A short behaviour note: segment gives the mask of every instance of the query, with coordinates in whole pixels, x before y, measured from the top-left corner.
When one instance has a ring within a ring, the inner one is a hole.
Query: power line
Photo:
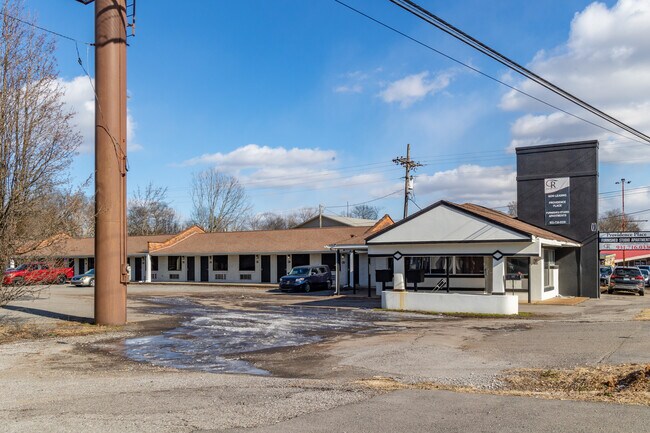
[[[326,206],[323,208],[325,209],[344,208],[350,206],[357,206],[366,204],[380,200],[396,194],[401,192],[403,190],[399,189],[383,196],[370,200],[362,202],[356,203],[350,205],[346,204],[347,205]]]
[[[444,57],[473,71],[512,90],[536,101],[540,103],[593,126],[637,143],[645,145],[649,144],[625,135],[570,112],[542,99],[524,91],[484,72],[445,53],[405,33],[365,13],[339,0],[334,1],[347,8],[388,29],[428,49]]]
[[[473,37],[422,7],[411,0],[389,0],[389,1],[437,28],[475,49],[502,64],[521,75],[533,81],[556,94],[602,119],[634,135],[650,144],[650,136],[643,133],[608,114],[590,104],[538,75],[511,59]]]
[[[32,27],[59,37],[73,42],[78,43],[84,44],[90,46],[94,46],[94,43],[87,42],[79,40],[74,38],[46,28],[42,27],[30,22],[21,19],[8,14],[6,12],[0,11],[0,15],[1,14],[8,18],[12,19],[16,21]]]

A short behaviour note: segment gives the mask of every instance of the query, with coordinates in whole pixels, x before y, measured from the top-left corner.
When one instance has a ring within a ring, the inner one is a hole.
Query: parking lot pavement
[[[255,428],[232,429],[227,432],[263,432],[267,433],[316,432],[328,433],[338,431],[349,433],[384,432],[492,432],[511,433],[526,431],[539,433],[578,432],[593,433],[597,432],[618,433],[643,432],[648,430],[650,411],[645,407],[569,401],[539,400],[534,398],[468,394],[440,391],[421,391],[410,390],[395,392],[328,410],[299,417],[272,425]]]
[[[271,431],[441,431],[647,431],[649,408],[609,404],[556,401],[494,395],[405,390],[386,393],[358,386],[356,380],[380,375],[411,382],[426,381],[492,389],[497,376],[508,369],[522,367],[548,368],[649,362],[650,321],[633,320],[642,311],[650,308],[650,298],[617,294],[571,306],[528,305],[535,316],[515,319],[467,318],[375,311],[371,302],[317,295],[275,293],[260,289],[199,286],[139,285],[129,289],[129,326],[105,334],[70,338],[48,338],[0,345],[0,423],[5,431],[174,431],[183,432],[249,428]],[[209,331],[243,336],[260,335],[293,339],[301,328],[307,332],[307,345],[270,348],[262,345],[260,351],[227,354],[228,359],[243,361],[271,375],[212,374],[191,367],[176,371],[167,364],[131,361],[124,350],[125,339],[143,339],[141,354],[151,355],[149,343],[171,330],[154,350],[181,350],[187,356],[203,356],[196,365],[210,366],[209,350],[190,350],[194,341],[217,347],[222,344],[220,338],[205,339],[200,336]],[[43,298],[16,303],[17,308],[0,310],[5,319],[50,324],[60,322],[59,316],[91,317],[93,304],[92,289],[53,286]],[[162,299],[173,305],[199,304],[191,315],[186,311],[161,311],[154,306]],[[360,312],[372,323],[361,329],[349,318]],[[297,310],[311,311],[309,329],[301,325],[303,316],[286,313]],[[331,325],[324,330],[315,325],[323,319]],[[239,327],[229,327],[227,320],[236,320]]]

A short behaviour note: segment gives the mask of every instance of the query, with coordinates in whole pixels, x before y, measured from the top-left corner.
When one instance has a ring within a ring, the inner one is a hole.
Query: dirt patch
[[[634,320],[643,321],[650,321],[650,309],[645,309],[635,316]]]
[[[539,301],[533,302],[533,304],[550,305],[569,305],[567,306],[576,305],[582,303],[588,300],[590,298],[582,297],[557,297],[549,299],[543,301]]]
[[[119,327],[109,326],[100,326],[78,323],[63,322],[58,324],[50,325],[24,323],[22,324],[18,323],[0,324],[0,344],[24,340],[34,340],[48,338],[61,338],[87,335],[111,332],[119,330]]]
[[[410,383],[400,382],[392,378],[380,377],[358,380],[356,384],[377,390],[387,392],[405,389],[434,390],[445,390],[461,392],[536,397],[548,399],[593,401],[650,406],[650,364],[625,364],[614,366],[582,367],[571,369],[519,369],[508,372],[501,379],[503,386],[498,389],[485,389],[441,384],[433,382],[422,382]]]

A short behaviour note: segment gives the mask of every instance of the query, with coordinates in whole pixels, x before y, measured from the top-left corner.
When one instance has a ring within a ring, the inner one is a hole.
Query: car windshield
[[[82,275],[91,276],[95,274],[95,273],[94,269],[91,269],[89,270]]]
[[[611,268],[606,267],[602,267],[601,269],[600,267],[600,272],[606,274],[610,274],[612,272]]]
[[[641,273],[646,277],[650,275],[650,271],[646,269],[641,269]]]
[[[29,267],[28,266],[27,264],[23,264],[19,266],[14,269],[15,270],[25,270]]]
[[[615,269],[614,274],[617,276],[622,276],[626,277],[637,276],[641,275],[641,271],[637,268],[620,268],[620,267]]]
[[[289,274],[290,275],[308,275],[309,273],[309,268],[299,267],[295,267],[297,268],[293,268]]]

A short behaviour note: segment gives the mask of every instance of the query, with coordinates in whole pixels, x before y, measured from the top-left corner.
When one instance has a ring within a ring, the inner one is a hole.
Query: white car
[[[89,269],[86,273],[79,275],[74,276],[71,280],[71,284],[77,286],[88,286],[93,287],[95,284],[95,273],[94,269]]]

